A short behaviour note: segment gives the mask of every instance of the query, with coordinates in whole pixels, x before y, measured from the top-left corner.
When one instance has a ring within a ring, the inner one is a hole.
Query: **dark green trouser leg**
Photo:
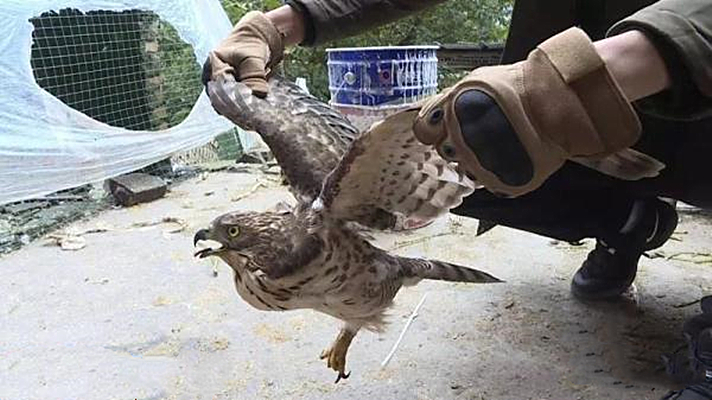
[[[667,164],[666,168],[659,177],[633,182],[617,180],[576,164],[568,163],[556,173],[540,188],[524,196],[513,199],[498,198],[485,190],[479,190],[465,200],[453,213],[484,220],[565,241],[577,241],[587,237],[603,238],[618,230],[627,218],[634,200],[658,197],[669,197],[702,207],[712,208],[712,119],[687,123],[649,118],[642,118],[644,129],[643,138],[635,147]]]

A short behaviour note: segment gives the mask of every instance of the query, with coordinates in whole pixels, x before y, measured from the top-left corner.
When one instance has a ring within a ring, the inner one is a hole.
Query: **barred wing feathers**
[[[412,220],[429,221],[460,205],[463,198],[471,194],[475,188],[474,182],[438,155],[432,146],[423,145],[416,139],[412,130],[413,119],[418,113],[418,108],[411,108],[389,116],[362,133],[352,144],[336,168],[327,178],[319,198],[320,202],[331,217],[359,222],[384,211],[388,214],[392,213]]]
[[[336,166],[349,145],[358,134],[358,130],[343,116],[286,79],[276,76],[270,79],[269,84],[270,88],[268,96],[264,99],[253,96],[249,88],[235,81],[231,75],[224,75],[208,83],[207,92],[216,111],[243,129],[256,131],[268,146],[285,174],[290,186],[300,201],[309,202],[316,198],[320,191],[325,178]]]

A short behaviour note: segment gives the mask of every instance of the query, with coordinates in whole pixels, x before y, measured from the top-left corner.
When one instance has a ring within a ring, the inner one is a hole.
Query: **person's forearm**
[[[285,5],[267,12],[266,15],[284,36],[283,38],[285,46],[288,46],[300,44],[304,39],[305,29],[303,16],[292,7],[288,5]]]
[[[596,42],[595,46],[628,99],[634,101],[662,91],[670,85],[670,80],[666,66],[656,49],[643,33],[636,31],[630,31]],[[303,16],[292,7],[287,5],[269,11],[266,15],[283,35],[285,45],[296,45],[304,41],[305,29]]]
[[[695,120],[712,116],[712,40],[712,0],[659,0],[613,25],[606,34],[611,38],[626,32],[633,31],[643,32],[655,45],[667,66],[670,82],[667,89],[655,95],[640,99],[635,106],[639,112],[665,118]]]
[[[295,8],[295,12],[303,12],[307,23],[304,40],[298,44],[304,46],[315,46],[368,31],[377,27],[414,14],[434,5],[444,2],[446,0],[286,0],[289,5]]]
[[[631,102],[660,92],[670,86],[670,77],[664,61],[650,40],[641,31],[630,31],[596,42],[595,47],[606,64],[625,95]]]

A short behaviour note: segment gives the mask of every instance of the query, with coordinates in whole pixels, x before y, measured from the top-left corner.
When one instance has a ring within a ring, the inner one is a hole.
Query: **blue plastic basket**
[[[328,57],[329,86],[332,104],[348,106],[371,106],[408,104],[437,93],[437,46],[399,46],[391,47],[339,48],[327,49]]]

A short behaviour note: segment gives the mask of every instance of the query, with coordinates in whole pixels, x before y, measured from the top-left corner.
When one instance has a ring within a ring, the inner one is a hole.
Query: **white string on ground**
[[[418,315],[418,312],[423,305],[427,297],[427,292],[422,297],[420,301],[411,314],[408,319],[397,340],[393,346],[391,350],[384,360],[382,361],[381,366],[382,368],[386,366],[390,361],[394,355],[403,339],[407,331]]]

